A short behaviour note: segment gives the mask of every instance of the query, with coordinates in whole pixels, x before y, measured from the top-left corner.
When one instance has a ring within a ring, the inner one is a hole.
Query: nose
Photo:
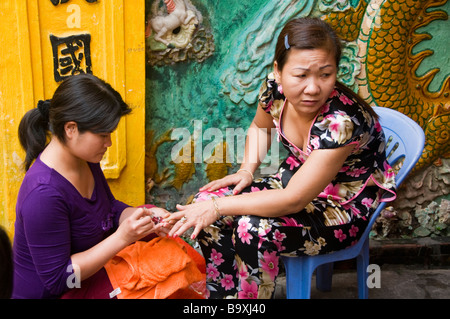
[[[111,146],[112,146],[112,144],[111,133],[109,133],[105,139],[105,145],[107,148]]]
[[[304,93],[310,95],[315,95],[319,94],[321,90],[317,79],[311,77],[308,82],[305,88]]]

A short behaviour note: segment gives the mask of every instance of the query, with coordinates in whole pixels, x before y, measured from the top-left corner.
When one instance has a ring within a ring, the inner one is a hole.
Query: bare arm
[[[217,199],[217,202],[221,215],[253,215],[269,217],[283,216],[300,211],[318,195],[332,180],[337,174],[341,168],[345,160],[351,152],[354,146],[350,145],[341,148],[326,150],[316,150],[311,153],[309,157],[299,170],[296,172],[285,189],[276,189],[250,193]],[[183,224],[177,223],[172,229],[169,235],[175,234],[180,235],[189,228],[195,226],[193,236],[196,237],[200,230],[214,222],[216,218],[215,207],[211,201],[205,201],[185,206],[178,205],[179,212],[172,214],[168,220],[173,219],[178,219],[185,215],[187,218],[187,222]]]
[[[113,257],[124,248],[135,241],[140,239],[151,233],[158,231],[164,225],[160,224],[155,226],[147,209],[141,208],[128,207],[121,213],[119,228],[111,235],[96,245],[85,251],[71,255],[71,259],[75,269],[78,268],[80,271],[80,280],[87,279],[99,270]]]
[[[212,191],[235,184],[234,194],[238,194],[246,187],[252,183],[252,175],[261,164],[270,148],[272,139],[271,130],[274,126],[271,116],[260,107],[258,107],[254,118],[248,130],[246,140],[244,157],[240,169],[242,170],[218,180],[213,181],[200,188],[200,191],[208,190]]]

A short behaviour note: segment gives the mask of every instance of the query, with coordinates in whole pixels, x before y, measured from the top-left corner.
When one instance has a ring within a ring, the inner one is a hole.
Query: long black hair
[[[76,122],[80,133],[88,131],[95,133],[101,133],[112,132],[116,129],[121,117],[131,112],[131,108],[124,102],[120,94],[107,83],[94,75],[86,74],[78,74],[70,77],[63,81],[56,90],[51,100],[39,101],[37,108],[33,108],[24,115],[19,125],[18,133],[20,142],[26,153],[24,164],[25,170],[28,170],[32,163],[46,147],[50,133],[64,143],[66,139],[64,128],[65,123],[72,121]]]

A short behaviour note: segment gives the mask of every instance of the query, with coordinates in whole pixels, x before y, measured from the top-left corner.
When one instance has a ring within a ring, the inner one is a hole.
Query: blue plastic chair
[[[358,295],[360,299],[368,299],[367,268],[369,264],[369,234],[375,221],[387,203],[381,202],[372,216],[367,227],[358,243],[351,247],[331,253],[322,255],[294,257],[281,256],[286,270],[286,287],[288,299],[309,299],[311,291],[311,281],[313,273],[316,268],[316,287],[322,291],[331,291],[333,262],[357,258]],[[424,148],[425,139],[424,132],[418,124],[405,115],[392,109],[381,107],[374,107],[375,112],[380,116],[379,120],[384,132],[387,144],[386,149],[389,165],[394,166],[398,161],[403,159],[403,163],[395,178],[397,187],[401,184],[420,158]]]

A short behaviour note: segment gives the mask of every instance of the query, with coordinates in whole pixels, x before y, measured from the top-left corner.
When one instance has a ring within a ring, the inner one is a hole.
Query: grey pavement
[[[384,264],[380,268],[379,288],[369,288],[369,299],[450,299],[450,267],[445,267],[426,269],[417,265],[392,265]],[[311,294],[311,299],[357,299],[358,295],[356,269],[349,270],[335,270],[333,275],[332,288],[330,292],[323,292],[316,289],[315,284],[315,276],[313,274]],[[286,298],[285,287],[286,276],[280,276],[277,281],[277,287],[275,297],[277,299],[282,299]]]
[[[372,282],[376,287],[369,289],[369,299],[450,299],[450,237],[442,237],[438,238],[418,238],[414,239],[370,240],[370,264],[379,265],[379,276]],[[314,274],[312,280],[311,299],[354,299],[358,298],[356,267],[355,259],[336,263],[332,283],[332,288],[330,292],[323,292],[316,289]],[[286,279],[284,275],[280,275],[277,281],[275,299],[286,299]],[[369,275],[375,273],[370,271]]]

